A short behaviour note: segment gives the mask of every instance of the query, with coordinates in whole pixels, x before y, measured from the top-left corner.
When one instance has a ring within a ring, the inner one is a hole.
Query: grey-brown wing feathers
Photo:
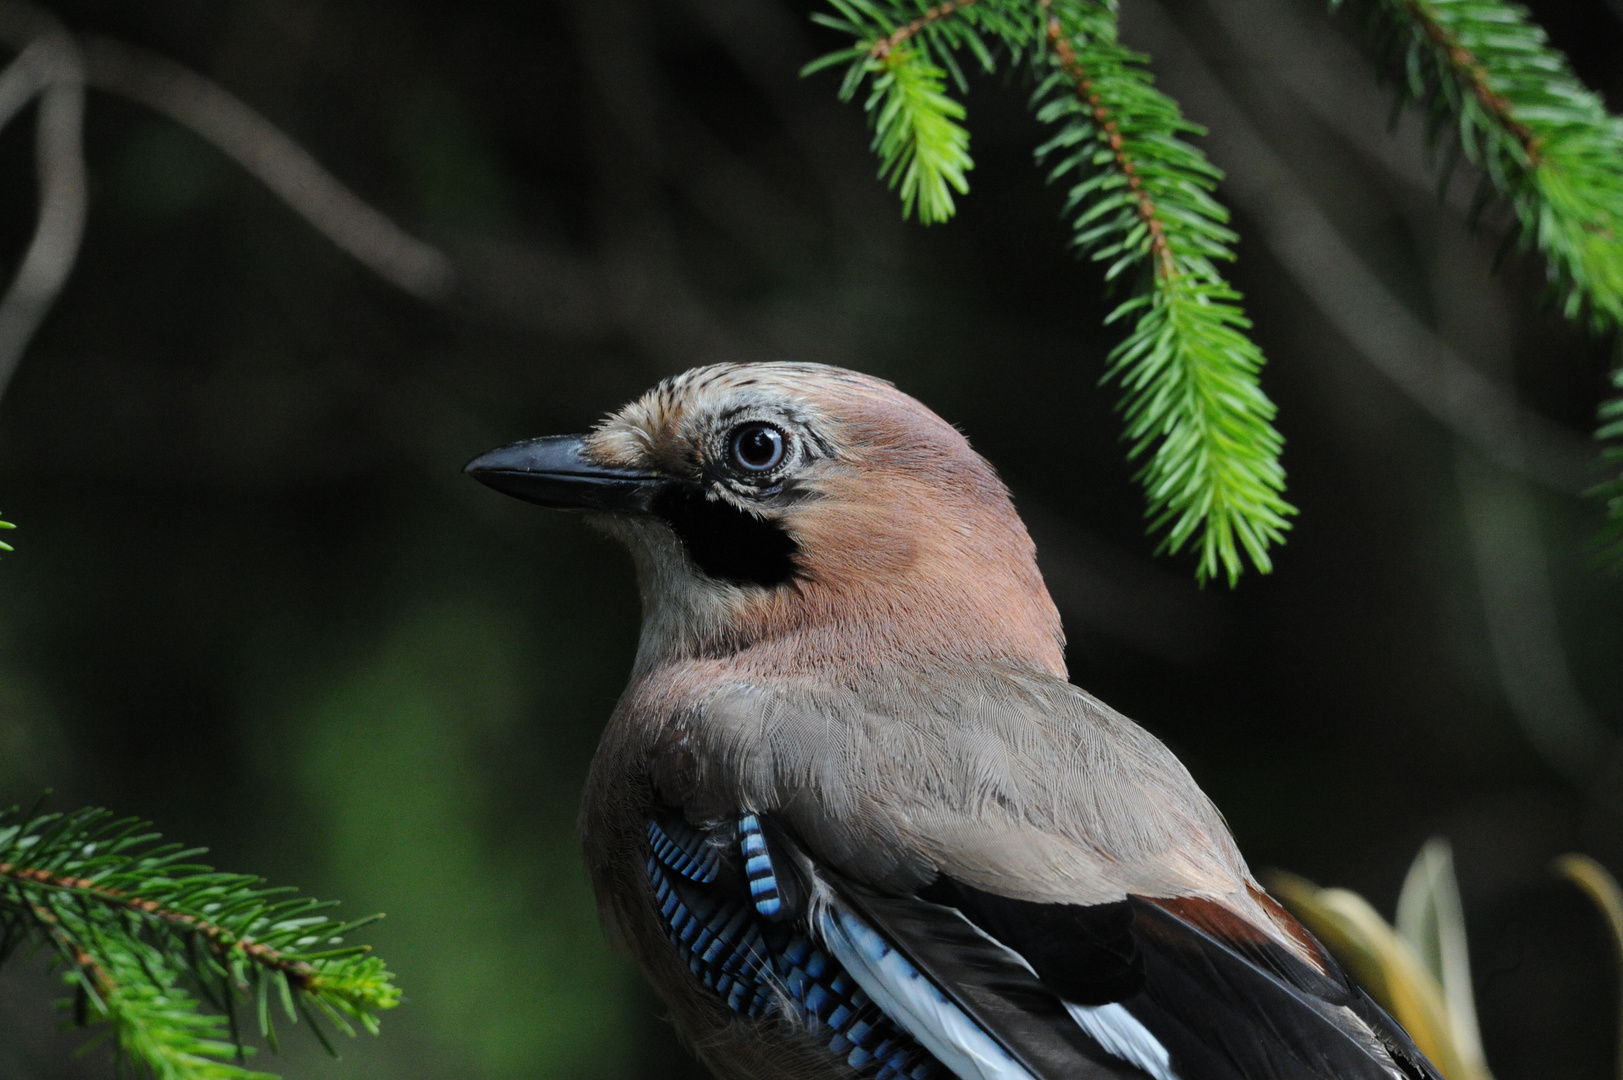
[[[814,920],[830,948],[883,1006],[883,971],[863,968],[862,933],[873,937],[877,958],[898,947],[950,997],[981,977],[992,996],[957,1003],[1035,1076],[1057,1075],[1047,1057],[1105,1049],[1088,1067],[1110,1072],[1130,1065],[1165,1080],[1435,1077],[1378,1010],[1348,990],[1318,946],[1256,887],[1219,814],[1171,752],[1133,723],[1061,680],[981,668],[957,681],[900,674],[884,685],[838,686],[781,679],[766,687],[744,678],[718,683],[671,715],[653,742],[656,794],[700,820],[755,813],[774,821],[831,881],[850,882]],[[853,903],[868,923],[841,946],[841,906]],[[1125,953],[1109,938],[1118,913],[1131,920]],[[990,951],[978,945],[971,924],[998,945]],[[1012,912],[1021,934],[993,924]],[[997,948],[1014,966],[996,971]]]
[[[796,830],[819,857],[854,879],[887,891],[909,892],[944,872],[966,883],[1034,901],[1085,904],[1115,901],[1126,895],[1244,897],[1251,878],[1219,814],[1171,752],[1145,731],[1074,687],[1057,680],[982,668],[950,679],[900,673],[884,684],[839,688],[814,681],[732,682],[710,691],[667,729],[665,747],[686,758],[689,793],[773,814]]]
[[[1437,1080],[1423,1061],[1368,1001],[1311,984],[1334,970],[1316,944],[1257,889],[1218,812],[1168,749],[1137,726],[1061,680],[975,668],[957,680],[899,674],[883,685],[832,686],[810,680],[710,680],[645,736],[655,797],[701,822],[747,813],[774,823],[827,881],[851,883],[808,911],[808,926],[873,999],[953,1070],[955,1038],[992,1039],[1020,1065],[1008,1076],[1054,1078],[1076,1072],[1058,1058],[1081,1054],[1104,1072],[1139,1070],[1159,1080]],[[934,998],[910,972],[923,972],[969,1019],[932,1028],[924,1019]],[[1131,916],[1125,953],[1110,938],[1117,913]],[[1014,926],[1041,930],[1029,941],[996,921],[1012,913]],[[1003,1077],[1003,1065],[972,1074]]]

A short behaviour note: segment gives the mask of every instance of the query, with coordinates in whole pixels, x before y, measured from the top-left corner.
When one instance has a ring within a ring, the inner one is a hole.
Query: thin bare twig
[[[1577,683],[1560,632],[1546,544],[1540,530],[1534,493],[1526,480],[1492,467],[1457,441],[1454,468],[1489,645],[1502,694],[1523,731],[1545,762],[1580,789],[1592,789],[1610,754],[1622,744],[1597,718]],[[1433,307],[1439,330],[1455,340],[1490,372],[1508,377],[1514,362],[1509,302],[1499,282],[1481,270],[1480,254],[1462,226],[1439,230],[1430,276]]]
[[[1392,94],[1370,77],[1367,61],[1324,20],[1307,18],[1292,5],[1269,3],[1265,0],[1206,0],[1205,7],[1216,19],[1227,38],[1225,44],[1249,59],[1247,74],[1265,85],[1264,92],[1271,96],[1281,91],[1387,173],[1429,198],[1436,197],[1440,177],[1430,163],[1434,155],[1420,110],[1406,108],[1388,123],[1392,110]],[[1473,213],[1473,183],[1462,170],[1442,194],[1449,207],[1462,218]]]
[[[26,347],[70,275],[82,240],[87,207],[87,184],[83,148],[84,91],[86,82],[141,102],[193,129],[247,169],[334,243],[399,288],[428,301],[447,299],[455,279],[451,262],[440,250],[411,236],[351,192],[279,129],[213,82],[157,55],[101,38],[84,48],[49,12],[20,0],[0,0],[0,39],[20,53],[0,74],[0,129],[36,98],[40,99],[35,147],[41,199],[34,233],[10,288],[0,300],[0,395],[5,390]]]
[[[0,130],[7,125],[47,86],[50,44],[46,38],[39,38],[30,42],[4,71],[0,73]]]
[[[51,25],[26,45],[0,81],[0,127],[37,93],[40,100],[36,131],[36,152],[40,202],[35,230],[13,282],[0,302],[0,394],[6,388],[28,343],[64,285],[76,259],[82,237],[87,207],[87,183],[82,148],[84,98],[82,57],[73,38],[59,26]]]
[[[91,86],[126,96],[190,128],[245,168],[340,248],[404,291],[431,302],[446,299],[455,277],[450,260],[435,247],[410,235],[348,189],[297,143],[259,114],[212,81],[161,56],[133,46],[102,38],[85,41],[86,78]]]
[[[1482,608],[1495,667],[1504,698],[1539,757],[1571,783],[1587,792],[1616,748],[1617,740],[1595,716],[1573,676],[1559,630],[1546,550],[1541,539],[1533,501],[1524,481],[1491,468],[1463,449],[1455,457],[1456,480],[1462,501]]]

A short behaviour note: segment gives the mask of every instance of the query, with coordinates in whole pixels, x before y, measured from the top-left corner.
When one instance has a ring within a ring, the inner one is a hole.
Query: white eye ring
[[[770,424],[755,422],[741,425],[730,434],[728,441],[728,457],[730,465],[741,472],[758,475],[769,472],[783,463],[787,452],[787,440],[783,432]]]

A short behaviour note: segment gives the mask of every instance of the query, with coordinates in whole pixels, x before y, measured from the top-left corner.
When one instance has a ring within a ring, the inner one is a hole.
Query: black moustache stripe
[[[684,485],[669,487],[656,498],[652,511],[672,526],[695,564],[709,577],[733,583],[773,587],[787,583],[796,577],[798,545],[778,521],[756,517],[720,500],[707,500],[701,489]]]

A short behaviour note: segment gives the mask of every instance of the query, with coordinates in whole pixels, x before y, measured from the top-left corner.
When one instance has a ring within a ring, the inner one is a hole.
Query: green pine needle
[[[803,69],[804,75],[845,63],[840,99],[850,101],[865,80],[870,91],[863,107],[875,132],[871,147],[880,160],[880,177],[901,196],[904,218],[916,214],[923,225],[945,222],[955,213],[954,195],[968,192],[967,172],[973,167],[963,105],[946,93],[949,76],[961,92],[967,84],[953,51],[969,49],[986,71],[994,65],[991,53],[981,36],[986,16],[992,16],[990,29],[1003,29],[994,5],[975,0],[955,0],[932,7],[910,0],[876,3],[869,0],[830,0],[836,14],[814,13],[813,20],[851,36],[857,44],[818,59]]]
[[[945,222],[955,213],[954,193],[968,192],[966,174],[971,167],[967,130],[957,122],[965,117],[965,107],[945,93],[946,71],[931,63],[922,52],[901,47],[890,50],[883,58],[867,60],[865,67],[872,75],[870,96],[864,106],[875,127],[872,148],[882,161],[880,175],[901,197],[904,217],[912,216],[915,206],[921,225]]]
[[[1499,0],[1371,0],[1388,65],[1399,72],[1400,92],[1428,109],[1434,135],[1452,129],[1466,158],[1483,170],[1486,191],[1505,199],[1517,218],[1521,248],[1536,248],[1545,260],[1552,294],[1566,317],[1602,332],[1623,326],[1623,119],[1608,114],[1600,97],[1579,83],[1568,62],[1521,6]],[[1605,502],[1611,523],[1609,549],[1612,562],[1623,569],[1623,477],[1593,489]],[[1599,439],[1617,439],[1621,435],[1617,402],[1603,408]],[[1615,444],[1601,455],[1609,464],[1620,460]]]
[[[944,221],[953,213],[953,193],[965,193],[970,160],[962,107],[946,94],[946,80],[966,86],[955,55],[966,51],[987,72],[995,67],[990,40],[1016,63],[1029,63],[1038,85],[1033,102],[1040,118],[1058,130],[1037,153],[1055,178],[1072,184],[1068,209],[1076,248],[1104,266],[1104,278],[1128,294],[1109,321],[1130,320],[1128,335],[1110,354],[1106,379],[1121,383],[1129,456],[1144,461],[1138,475],[1146,490],[1151,531],[1163,532],[1163,551],[1195,550],[1200,581],[1222,574],[1233,585],[1248,562],[1265,573],[1271,566],[1269,547],[1282,542],[1293,509],[1283,499],[1282,441],[1271,422],[1275,411],[1257,383],[1264,357],[1249,337],[1239,298],[1215,269],[1216,261],[1233,259],[1226,213],[1211,196],[1220,175],[1185,139],[1198,132],[1152,84],[1140,58],[1117,45],[1114,12],[1108,5],[1077,0],[953,0],[931,6],[914,0],[830,0],[834,13],[813,18],[852,37],[854,45],[807,66],[807,72],[845,64],[841,98],[849,101],[865,80],[871,85],[866,103],[883,176],[924,223]]]
[[[156,1080],[275,1080],[274,1075],[250,1070],[233,1061],[241,1059],[225,1017],[199,1011],[199,1002],[179,986],[179,975],[157,950],[111,939],[91,928],[86,934],[97,947],[95,953],[108,959],[107,966],[94,969],[75,959],[71,951],[64,959],[66,981],[75,989],[85,1023],[105,1023],[122,1060],[140,1063]]]
[[[0,519],[0,529],[10,530],[18,527],[14,524]],[[9,552],[15,550],[12,546],[0,540],[0,550]]]
[[[1271,570],[1270,547],[1283,541],[1293,509],[1283,498],[1282,439],[1271,423],[1276,410],[1257,382],[1265,358],[1248,336],[1249,322],[1215,264],[1233,259],[1227,213],[1211,195],[1221,173],[1185,140],[1201,130],[1182,118],[1175,103],[1154,88],[1142,58],[1117,43],[1113,9],[1087,0],[1062,0],[1051,5],[1047,50],[1033,101],[1038,117],[1058,132],[1036,152],[1054,180],[1068,181],[1074,245],[1133,291],[1108,321],[1134,319],[1127,337],[1111,352],[1105,379],[1120,383],[1130,458],[1145,460],[1137,476],[1146,488],[1152,532],[1165,530],[1161,548],[1174,553],[1192,544],[1197,554],[1197,577],[1203,582],[1221,573],[1234,585],[1248,560],[1262,573]]]
[[[273,992],[290,1020],[305,1015],[320,1040],[329,1042],[314,1019],[317,1014],[348,1035],[358,1025],[375,1034],[378,1013],[398,1005],[400,994],[381,961],[344,939],[371,919],[339,925],[324,913],[333,905],[265,886],[258,878],[218,872],[192,861],[201,852],[159,843],[144,823],[92,808],[65,815],[25,814],[14,810],[0,814],[0,959],[25,940],[52,948],[75,997],[66,1003],[80,1024],[101,1025],[121,1059],[161,1080],[262,1080],[268,1075],[247,1070],[242,1063],[249,1049],[237,1038],[236,1003],[256,1001],[261,1035],[274,1047],[276,1034],[268,1003]]]

